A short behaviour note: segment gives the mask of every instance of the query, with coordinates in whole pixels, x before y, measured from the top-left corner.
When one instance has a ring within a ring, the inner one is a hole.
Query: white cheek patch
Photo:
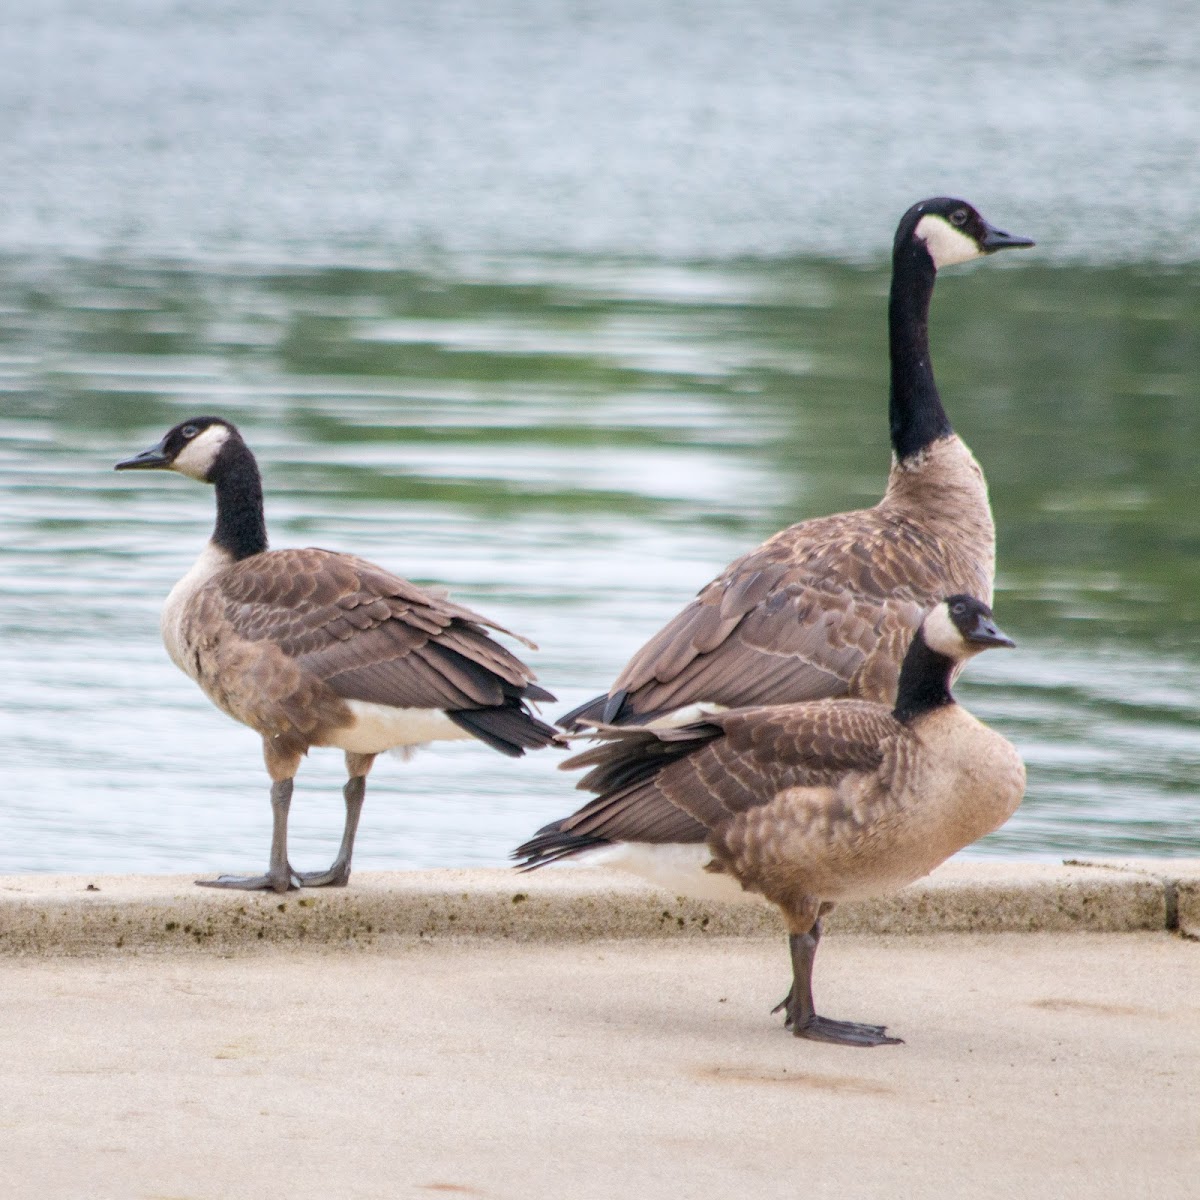
[[[230,436],[230,431],[223,425],[213,425],[206,429],[185,446],[170,465],[172,469],[192,478],[203,482],[222,447]]]
[[[956,661],[970,656],[974,650],[965,641],[950,617],[946,604],[942,603],[930,612],[923,624],[923,633],[926,644],[934,651]]]
[[[941,215],[927,214],[919,220],[914,234],[924,241],[936,268],[969,261],[982,256],[983,252],[975,240],[954,227]]]

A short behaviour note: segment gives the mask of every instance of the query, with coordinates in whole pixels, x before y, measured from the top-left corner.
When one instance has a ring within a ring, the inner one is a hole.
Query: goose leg
[[[330,886],[346,886],[350,877],[352,852],[365,796],[366,777],[374,760],[374,755],[360,755],[347,752],[346,759],[349,778],[343,789],[346,810],[344,830],[338,854],[330,868],[326,871],[292,872],[304,887]]]
[[[287,852],[287,824],[293,785],[293,780],[288,778],[273,782],[271,789],[271,799],[273,819],[273,832],[269,866],[266,874],[258,876],[244,876],[222,875],[215,880],[196,880],[199,886],[247,890],[272,890],[279,893],[294,889],[299,886],[288,863]]]
[[[807,933],[790,933],[789,943],[794,975],[792,986],[787,996],[772,1012],[786,1011],[785,1027],[790,1028],[796,1037],[847,1045],[866,1046],[901,1044],[904,1040],[886,1035],[886,1027],[839,1021],[819,1016],[815,1011],[811,983],[813,965],[821,934],[821,925],[818,919]]]
[[[365,776],[354,776],[349,779],[343,788],[346,810],[345,824],[341,844],[336,858],[327,871],[293,872],[303,887],[330,886],[345,886],[349,881],[353,846],[365,795]]]

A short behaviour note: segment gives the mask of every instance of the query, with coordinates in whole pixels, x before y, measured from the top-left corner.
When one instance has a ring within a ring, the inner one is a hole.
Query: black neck
[[[889,314],[891,376],[889,416],[892,445],[898,459],[905,459],[952,431],[935,384],[928,342],[928,313],[936,276],[936,268],[923,242],[910,236],[902,240],[894,252]]]
[[[264,551],[269,547],[265,523],[261,479],[256,462],[249,448],[237,438],[232,438],[222,449],[210,478],[216,488],[217,518],[212,540],[218,546],[239,560]]]
[[[954,703],[950,690],[950,683],[955,665],[953,660],[931,649],[926,642],[923,635],[918,631],[902,663],[898,684],[896,704],[892,714],[899,720],[905,722],[933,709]]]

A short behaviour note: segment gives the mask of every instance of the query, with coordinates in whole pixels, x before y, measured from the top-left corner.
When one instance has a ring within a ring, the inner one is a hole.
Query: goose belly
[[[396,748],[415,746],[441,740],[470,740],[472,735],[454,723],[443,711],[417,708],[400,708],[366,701],[348,700],[344,702],[351,712],[352,721],[327,733],[319,743],[359,754],[376,754]]]
[[[735,878],[727,874],[710,872],[703,869],[712,856],[705,844],[665,844],[621,842],[583,852],[575,857],[578,862],[617,869],[631,873],[674,894],[704,901],[733,902],[765,902],[763,896],[744,890]]]

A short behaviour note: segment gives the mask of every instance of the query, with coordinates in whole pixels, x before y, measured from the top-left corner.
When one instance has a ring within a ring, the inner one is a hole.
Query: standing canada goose
[[[577,729],[584,723],[641,724],[666,718],[679,721],[715,706],[730,707],[851,696],[892,703],[901,659],[924,612],[946,594],[967,593],[992,601],[996,539],[984,475],[969,449],[953,432],[934,383],[926,321],[937,269],[1007,248],[1032,246],[1033,241],[994,229],[965,201],[938,197],[917,203],[903,215],[895,236],[889,314],[891,376],[889,410],[893,460],[885,495],[875,507],[805,521],[783,530],[736,561],[632,657],[606,695],[592,699],[558,721],[564,728]]]
[[[960,594],[935,606],[921,623],[903,659],[895,708],[853,698],[728,710],[680,727],[598,727],[604,742],[562,765],[593,767],[577,786],[599,796],[570,817],[547,826],[514,853],[528,869],[578,854],[621,866],[697,896],[760,894],[780,907],[787,923],[794,979],[785,1001],[786,1025],[800,1038],[869,1046],[898,1042],[883,1027],[836,1021],[816,1015],[810,978],[824,915],[838,902],[893,891],[923,876],[958,850],[1006,822],[1025,792],[1025,770],[1015,747],[954,703],[949,688],[958,666],[982,649],[1015,644],[994,625],[988,605]]]
[[[525,702],[552,700],[527,667],[485,631],[510,632],[472,611],[422,589],[359,557],[315,548],[268,551],[260,474],[254,456],[232,423],[208,415],[172,427],[158,445],[116,465],[117,470],[170,469],[216,487],[217,518],[214,533],[197,562],[169,593],[162,615],[162,637],[172,659],[220,709],[262,735],[265,763],[272,782],[273,835],[268,872],[258,877],[222,876],[204,886],[285,891],[294,886],[346,885],[368,773],[376,756],[387,749],[473,736],[510,757],[550,744],[557,731],[532,716]],[[312,746],[334,746],[346,751],[345,830],[337,857],[327,872],[295,872],[288,862],[286,835],[293,780],[302,758]]]

